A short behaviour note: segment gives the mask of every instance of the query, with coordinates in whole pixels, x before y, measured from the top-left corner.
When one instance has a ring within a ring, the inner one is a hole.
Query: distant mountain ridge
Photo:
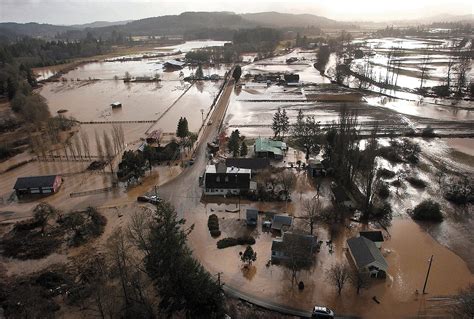
[[[188,31],[193,31],[201,29],[227,29],[231,30],[256,27],[269,27],[278,28],[289,27],[297,28],[310,26],[323,27],[335,27],[347,25],[347,23],[335,21],[327,18],[309,14],[293,14],[273,12],[269,12],[238,14],[231,12],[185,12],[178,15],[169,15],[154,17],[131,21],[120,21],[114,22],[98,21],[86,24],[66,26],[46,24],[32,23],[21,24],[19,23],[0,23],[0,35],[19,36],[25,35],[35,37],[44,37],[51,38],[60,33],[70,32],[77,35],[77,30],[86,30],[99,34],[109,33],[114,30],[133,35],[181,35]]]
[[[65,38],[73,39],[83,37],[89,32],[96,36],[107,36],[117,32],[127,35],[183,35],[189,32],[195,32],[201,30],[228,30],[226,36],[230,35],[232,30],[257,27],[285,28],[290,29],[309,27],[332,28],[351,28],[360,23],[356,22],[343,22],[312,14],[297,14],[273,12],[267,12],[239,14],[223,11],[225,12],[185,12],[178,15],[168,15],[129,21],[118,21],[114,22],[100,21],[79,25],[66,26],[34,23],[27,23],[23,24],[14,22],[0,23],[0,39],[14,39],[19,36],[25,36],[49,38],[53,38],[60,34]],[[461,16],[447,15],[440,15],[430,18],[414,20],[405,20],[398,22],[402,24],[412,24],[417,23],[474,21],[473,13]]]

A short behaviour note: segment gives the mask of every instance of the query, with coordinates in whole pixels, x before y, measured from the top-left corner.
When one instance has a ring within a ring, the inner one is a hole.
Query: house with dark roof
[[[272,224],[271,229],[274,230],[283,232],[289,229],[292,225],[293,218],[291,216],[285,215],[274,215],[272,220]]]
[[[185,65],[186,63],[181,61],[175,60],[170,60],[163,63],[163,67],[167,70],[171,71],[178,70],[182,69]]]
[[[258,211],[255,209],[247,209],[246,212],[246,222],[247,226],[256,226],[258,221]]]
[[[57,192],[62,184],[62,179],[60,175],[50,175],[46,176],[40,176],[22,177],[18,178],[14,186],[14,189],[18,197],[26,196],[31,195],[49,195]]]
[[[362,236],[360,237],[354,237],[347,240],[347,243],[350,254],[355,265],[360,272],[370,274],[371,277],[381,278],[385,278],[388,270],[388,265],[385,259],[380,251],[376,246],[374,242]]]
[[[225,162],[227,167],[234,167],[246,169],[251,169],[253,174],[254,174],[258,171],[260,171],[270,167],[270,160],[267,158],[227,158]]]
[[[382,231],[378,230],[373,230],[375,231],[361,231],[360,230],[359,235],[368,239],[375,243],[376,247],[380,249],[382,244],[384,241],[384,239]]]
[[[250,182],[252,174],[250,169],[245,169],[233,167],[228,167],[223,163],[219,163],[215,165],[207,165],[203,178],[204,194],[207,195],[225,195],[229,194],[236,195],[253,190],[255,183]]]
[[[271,253],[271,258],[272,262],[277,262],[293,258],[300,259],[300,261],[305,261],[312,262],[312,257],[317,247],[317,239],[315,236],[290,232],[285,232],[281,238],[274,239],[272,242]]]

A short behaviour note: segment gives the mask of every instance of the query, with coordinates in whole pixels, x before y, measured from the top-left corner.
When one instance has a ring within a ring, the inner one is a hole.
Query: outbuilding
[[[22,177],[18,178],[14,186],[15,191],[17,196],[20,197],[31,195],[49,195],[57,192],[62,184],[62,179],[60,175],[50,175],[46,176],[40,176]]]

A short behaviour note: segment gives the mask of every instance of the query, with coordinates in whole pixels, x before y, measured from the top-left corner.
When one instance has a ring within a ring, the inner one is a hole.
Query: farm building
[[[258,137],[255,142],[254,147],[255,156],[261,158],[271,158],[280,160],[283,159],[285,153],[287,149],[286,143],[279,141],[272,140],[267,138]]]
[[[57,192],[62,184],[62,180],[61,176],[57,175],[49,175],[47,176],[42,176],[22,177],[18,178],[14,186],[14,189],[18,197],[26,196],[31,195],[49,195]]]
[[[251,169],[244,169],[233,167],[228,167],[223,163],[219,163],[215,165],[208,165],[204,174],[204,195],[224,195],[231,194],[236,195],[251,190],[252,186],[251,179]]]

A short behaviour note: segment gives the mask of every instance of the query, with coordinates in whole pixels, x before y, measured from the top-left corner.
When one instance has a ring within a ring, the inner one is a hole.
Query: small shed
[[[384,241],[384,239],[382,231],[378,230],[373,230],[375,231],[360,231],[359,234],[362,237],[364,237],[370,240],[375,243],[376,247],[380,249],[382,244]]]
[[[246,222],[247,226],[256,226],[258,221],[258,211],[255,209],[247,209],[246,212]]]
[[[62,179],[60,175],[49,175],[45,176],[40,176],[22,177],[18,178],[14,186],[14,189],[18,197],[26,196],[31,195],[49,195],[57,192],[62,184]]]
[[[114,102],[110,104],[112,108],[120,108],[122,107],[122,103],[120,102]]]
[[[310,158],[307,165],[308,175],[311,177],[317,177],[325,175],[325,172],[324,167],[321,161],[317,159],[312,159]]]
[[[273,217],[271,230],[284,231],[288,229],[292,226],[292,217],[287,215],[276,215]]]

